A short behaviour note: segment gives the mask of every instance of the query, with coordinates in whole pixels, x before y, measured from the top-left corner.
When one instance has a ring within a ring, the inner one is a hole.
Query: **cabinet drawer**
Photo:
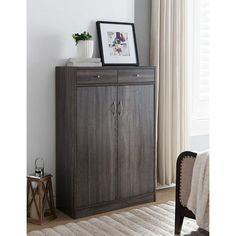
[[[77,84],[82,84],[99,83],[113,83],[117,82],[117,71],[111,70],[77,70],[76,73],[76,80]]]
[[[118,73],[118,82],[138,82],[153,82],[154,80],[154,70],[150,69],[133,69],[131,70],[119,70]]]

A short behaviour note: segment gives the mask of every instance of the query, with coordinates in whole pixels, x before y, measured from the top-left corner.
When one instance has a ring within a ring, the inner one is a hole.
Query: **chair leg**
[[[184,218],[183,216],[182,216],[177,212],[175,216],[175,234],[178,234],[176,235],[180,234],[181,231]]]

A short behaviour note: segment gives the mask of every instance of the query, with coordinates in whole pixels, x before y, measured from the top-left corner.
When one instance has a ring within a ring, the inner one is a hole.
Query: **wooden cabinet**
[[[154,184],[153,172],[152,172],[154,163],[153,158],[154,138],[154,90],[153,85],[130,85],[128,86],[122,86],[118,87],[118,103],[121,103],[120,114],[118,111],[118,187],[118,193],[119,197],[124,198],[132,196],[136,196],[147,193],[152,192]]]
[[[115,200],[116,196],[116,178],[117,144],[117,120],[115,115],[112,111],[113,102],[115,102],[117,97],[117,88],[114,86],[107,86],[103,87],[77,87],[77,122],[76,126],[77,132],[77,155],[75,167],[78,172],[75,176],[75,191],[79,194],[76,194],[75,199],[76,206],[79,207],[89,206],[98,203]]]
[[[155,139],[154,135],[155,127],[155,104],[154,100],[155,78],[155,67],[117,67],[95,68],[57,67],[56,72],[56,198],[57,208],[74,218],[80,217],[141,203],[155,201],[155,166],[154,149]]]

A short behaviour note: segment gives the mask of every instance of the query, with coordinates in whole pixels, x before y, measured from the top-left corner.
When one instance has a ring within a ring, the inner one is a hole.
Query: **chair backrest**
[[[176,185],[176,192],[178,199],[178,200],[182,206],[186,207],[190,192],[191,188],[191,184],[193,168],[196,156],[197,156],[197,154],[193,152],[185,151],[180,154],[177,160],[177,166]]]
[[[176,170],[176,195],[175,216],[175,235],[179,235],[181,231],[182,226],[184,217],[186,217],[194,219],[196,218],[193,212],[189,210],[186,206],[187,206],[187,203],[191,189],[191,185],[193,168],[195,160],[197,153],[192,152],[188,151],[185,151],[180,154],[177,159]]]

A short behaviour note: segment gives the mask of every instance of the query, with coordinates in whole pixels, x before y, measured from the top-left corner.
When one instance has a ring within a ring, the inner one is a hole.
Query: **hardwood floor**
[[[27,225],[27,232],[29,232],[35,230],[40,230],[44,228],[48,228],[53,227],[71,222],[76,222],[80,220],[86,220],[91,218],[94,217],[95,215],[78,219],[73,219],[61,212],[62,211],[56,210],[57,218],[54,220],[43,225],[37,225],[29,223]],[[157,204],[164,203],[168,201],[174,201],[175,199],[175,188],[173,187],[174,188],[162,189],[157,191],[156,194],[156,202]],[[112,211],[100,214],[98,214],[95,216],[107,215],[120,212],[125,211],[142,206],[149,205],[153,204],[153,202],[151,203],[143,204],[130,207]]]

